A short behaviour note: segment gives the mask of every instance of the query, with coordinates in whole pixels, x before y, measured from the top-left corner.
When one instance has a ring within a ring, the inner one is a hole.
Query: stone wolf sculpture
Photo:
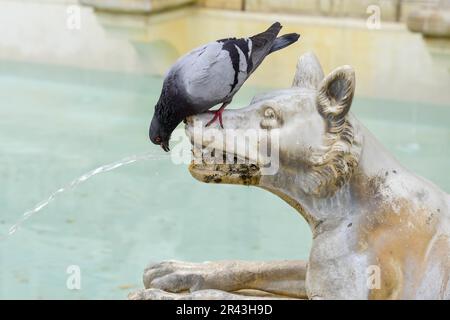
[[[249,106],[242,109],[224,111],[223,117],[228,129],[279,129],[279,169],[272,175],[261,175],[262,164],[257,159],[253,165],[242,163],[221,164],[193,162],[189,169],[193,177],[203,182],[253,185],[274,193],[300,213],[310,226],[313,238],[309,261],[282,261],[260,262],[228,261],[197,263],[169,261],[151,265],[144,272],[144,282],[146,289],[130,294],[130,299],[262,299],[268,297],[322,299],[450,299],[450,197],[431,182],[406,170],[387,152],[367,129],[349,112],[355,88],[354,70],[349,65],[338,68],[325,77],[319,63],[313,54],[307,53],[299,59],[292,88],[268,93],[255,97]],[[187,135],[192,138],[195,122],[208,122],[209,115],[201,114],[188,119],[186,127]],[[223,145],[214,147],[225,155],[246,158],[231,147],[229,140],[224,139]],[[214,142],[202,140],[199,148],[211,147]],[[378,276],[378,281],[371,282],[371,276]]]

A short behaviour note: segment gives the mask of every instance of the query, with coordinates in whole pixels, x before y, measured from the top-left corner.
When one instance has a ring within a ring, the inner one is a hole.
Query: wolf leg
[[[242,290],[256,290],[284,297],[297,298],[307,298],[305,286],[306,268],[306,262],[302,261],[281,261],[259,262],[235,261],[226,261],[195,263],[176,261],[167,261],[151,265],[144,271],[144,284],[146,289],[159,289],[171,293],[193,292],[203,290],[214,289],[230,293]]]

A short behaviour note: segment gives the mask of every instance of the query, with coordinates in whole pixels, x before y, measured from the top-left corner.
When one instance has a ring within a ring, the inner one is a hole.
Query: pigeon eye
[[[155,139],[156,142],[159,143],[161,142],[161,139],[158,135]]]

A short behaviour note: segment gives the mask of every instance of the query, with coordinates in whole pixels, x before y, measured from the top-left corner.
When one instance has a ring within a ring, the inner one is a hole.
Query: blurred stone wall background
[[[411,29],[420,33],[410,33],[404,23],[384,23],[387,13],[381,12],[382,26],[376,30],[368,29],[366,9],[353,14],[357,17],[360,13],[362,18],[345,18],[347,11],[334,18],[322,17],[320,12],[312,15],[300,10],[313,10],[314,1],[277,1],[278,4],[302,4],[311,6],[284,12],[281,6],[278,11],[253,7],[251,12],[235,5],[242,4],[241,0],[216,1],[210,0],[191,1],[187,0],[30,0],[0,1],[0,29],[5,31],[0,36],[0,66],[2,70],[13,66],[15,73],[19,69],[28,74],[34,65],[46,65],[46,75],[52,70],[57,74],[65,72],[66,68],[73,70],[94,70],[111,72],[162,76],[179,56],[204,43],[233,35],[248,35],[264,29],[276,19],[285,25],[285,33],[301,31],[304,36],[299,47],[285,50],[283,54],[269,57],[272,61],[263,65],[249,81],[249,85],[255,87],[282,87],[291,81],[291,71],[295,66],[299,54],[306,51],[313,51],[318,55],[325,70],[331,70],[339,65],[350,64],[358,71],[358,93],[363,96],[387,97],[448,104],[450,61],[450,42],[442,36],[450,37],[449,9],[443,10],[445,2],[433,1],[402,1],[402,5],[416,6],[417,12],[411,18]],[[206,6],[222,3],[229,10],[213,9],[202,9]],[[385,0],[383,5],[388,8],[393,2]],[[170,10],[174,6],[182,6],[182,10]],[[77,28],[71,24],[75,21],[81,22]],[[79,6],[80,1],[93,4]],[[257,2],[254,0],[247,0],[246,5]],[[152,14],[158,9],[165,12]],[[122,14],[124,10],[134,14]]]
[[[188,4],[191,4],[195,2],[195,0],[80,0],[80,3],[94,7],[97,9],[108,11],[114,11],[128,13],[148,13],[158,11],[175,7]]]
[[[295,13],[309,15],[343,17],[367,18],[367,8],[371,5],[376,5],[380,7],[383,21],[405,21],[410,13],[415,10],[423,8],[450,7],[450,0],[198,0],[198,4],[205,7],[226,9],[241,10],[257,12],[270,12]]]
[[[440,8],[450,8],[450,0],[80,0],[82,4],[89,5],[99,10],[112,11],[131,13],[148,13],[160,11],[184,5],[195,4],[202,7],[218,9],[235,10],[253,12],[288,13],[321,16],[341,17],[366,18],[368,14],[367,10],[370,5],[377,5],[380,9],[381,15],[383,21],[398,21],[405,22],[410,13],[419,9]]]

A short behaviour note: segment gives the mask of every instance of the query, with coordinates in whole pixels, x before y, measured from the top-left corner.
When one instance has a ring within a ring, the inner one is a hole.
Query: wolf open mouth
[[[247,159],[240,159],[237,155],[228,153],[222,150],[214,150],[211,152],[206,148],[202,148],[202,152],[194,151],[195,147],[193,144],[193,151],[194,157],[189,168],[191,175],[198,180],[203,182],[210,183],[210,182],[217,183],[239,184],[248,185],[257,185],[260,178],[260,169],[258,165],[252,163]],[[222,152],[222,158],[215,156],[217,152]]]
[[[259,166],[248,159],[239,157],[235,152],[231,153],[225,150],[211,149],[202,145],[202,146],[195,145],[193,139],[191,139],[193,159],[189,167],[189,171],[194,178],[205,183],[223,183],[230,184],[253,185],[258,185],[261,174]]]

